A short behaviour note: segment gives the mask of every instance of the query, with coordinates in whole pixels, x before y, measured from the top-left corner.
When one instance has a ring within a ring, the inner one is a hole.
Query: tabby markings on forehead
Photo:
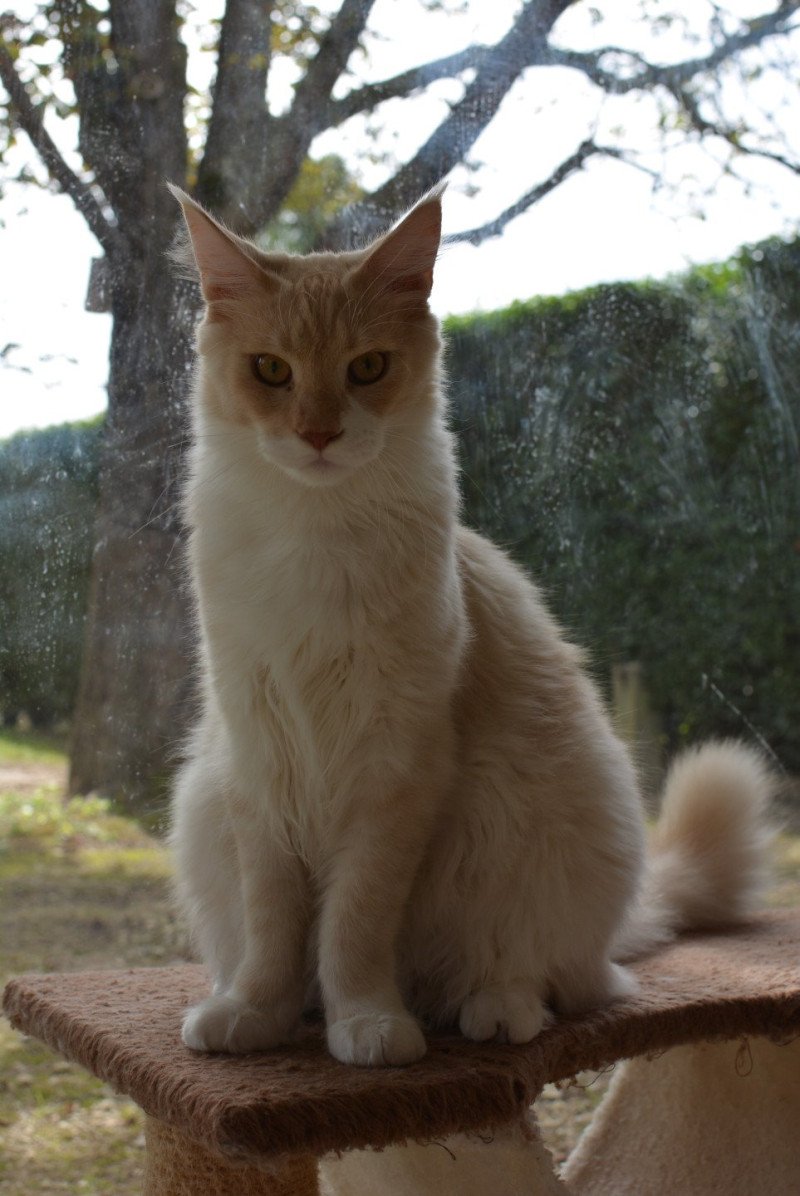
[[[354,306],[339,277],[331,274],[316,273],[307,275],[293,286],[280,304],[277,315],[280,322],[280,330],[285,343],[322,350],[334,339],[345,345],[351,341],[354,330]]]

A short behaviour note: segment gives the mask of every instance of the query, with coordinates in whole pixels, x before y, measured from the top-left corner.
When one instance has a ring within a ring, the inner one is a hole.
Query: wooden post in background
[[[659,794],[664,768],[662,727],[649,702],[642,665],[638,660],[612,665],[612,705],[614,722],[617,732],[632,751],[640,778],[647,811],[652,814],[657,812]]]

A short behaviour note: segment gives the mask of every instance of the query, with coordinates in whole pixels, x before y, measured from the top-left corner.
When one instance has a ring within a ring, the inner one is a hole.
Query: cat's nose
[[[343,433],[343,429],[335,432],[321,431],[304,431],[299,433],[300,436],[314,447],[318,452],[322,452],[330,442],[340,437]]]

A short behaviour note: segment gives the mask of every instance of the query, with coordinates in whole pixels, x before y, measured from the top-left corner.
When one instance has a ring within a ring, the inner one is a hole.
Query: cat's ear
[[[441,199],[445,184],[441,184],[423,197],[399,223],[366,251],[366,258],[356,271],[356,279],[368,286],[373,293],[406,293],[427,300],[432,287],[434,265],[441,239],[442,211]]]
[[[173,260],[181,267],[199,275],[202,293],[208,303],[240,298],[249,293],[262,292],[271,282],[278,283],[250,257],[246,249],[247,243],[226,229],[213,218],[195,201],[178,187],[168,183],[168,188],[181,205],[188,235],[183,242],[179,240],[172,251]]]

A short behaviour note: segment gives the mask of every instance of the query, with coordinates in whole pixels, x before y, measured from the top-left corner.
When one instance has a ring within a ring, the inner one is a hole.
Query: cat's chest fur
[[[322,511],[318,494],[270,493],[268,479],[260,479],[260,490],[243,490],[242,484],[205,491],[197,478],[198,517],[191,551],[211,669],[223,715],[242,709],[266,747],[270,766],[287,796],[297,788],[322,795],[357,788],[359,776],[393,768],[402,774],[413,760],[415,731],[429,704],[440,700],[456,669],[461,633],[461,600],[450,524],[407,502],[370,501],[370,494]]]

